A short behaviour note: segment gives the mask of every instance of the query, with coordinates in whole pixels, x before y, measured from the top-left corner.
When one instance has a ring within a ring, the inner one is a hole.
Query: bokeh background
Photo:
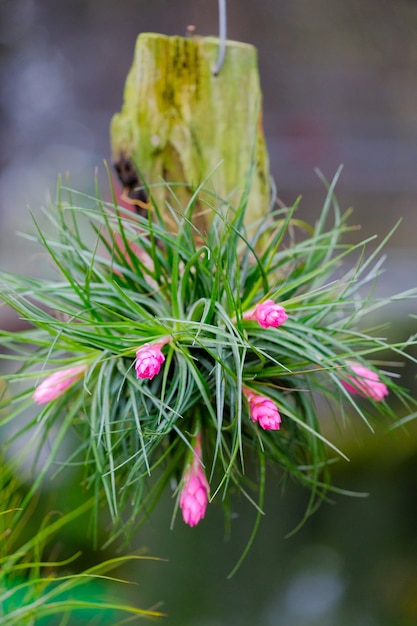
[[[371,494],[366,498],[337,496],[327,503],[294,535],[285,537],[302,519],[308,495],[290,483],[282,494],[280,476],[269,476],[265,507],[266,515],[249,557],[232,580],[225,580],[244,547],[254,522],[254,509],[237,500],[230,538],[225,536],[220,505],[212,505],[205,521],[193,531],[178,523],[170,530],[173,502],[168,493],[136,537],[136,545],[167,561],[140,564],[126,573],[139,583],[127,593],[143,608],[161,602],[171,626],[346,626],[415,626],[417,622],[417,433],[412,424],[407,433],[387,433],[383,427],[372,436],[359,425],[350,431],[343,431],[343,447],[352,460],[335,467],[335,483],[344,488]],[[353,207],[353,222],[363,225],[358,238],[377,233],[380,239],[403,217],[387,248],[388,261],[376,293],[385,295],[416,287],[417,251],[417,1],[406,0],[228,0],[229,38],[251,42],[257,47],[264,98],[264,126],[270,153],[271,169],[280,199],[289,204],[302,194],[301,215],[313,220],[321,208],[325,191],[315,171],[317,167],[330,179],[341,163],[345,167],[336,191],[342,208]],[[92,192],[96,167],[104,180],[103,160],[110,156],[108,129],[111,116],[121,108],[123,88],[138,33],[148,31],[182,35],[191,23],[201,35],[217,34],[217,1],[211,0],[0,0],[0,266],[4,269],[29,272],[33,262],[24,239],[15,238],[14,232],[29,229],[29,207],[37,216],[49,190],[53,196],[57,175],[69,172],[74,188]],[[402,340],[416,330],[416,303],[411,300],[391,308],[392,339]],[[19,324],[11,313],[0,308],[0,328]],[[416,393],[415,369],[403,370],[403,383]],[[74,551],[81,535],[73,535]]]

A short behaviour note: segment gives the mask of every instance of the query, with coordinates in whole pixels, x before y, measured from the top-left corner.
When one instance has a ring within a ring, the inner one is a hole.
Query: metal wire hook
[[[226,50],[227,28],[226,0],[218,0],[219,12],[219,40],[220,40],[218,56],[217,61],[212,71],[213,75],[217,76],[221,70],[224,63]]]

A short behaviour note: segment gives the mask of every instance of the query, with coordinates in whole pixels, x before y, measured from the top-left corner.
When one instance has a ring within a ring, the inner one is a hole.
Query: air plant
[[[115,193],[110,201],[58,187],[57,201],[45,212],[50,226],[35,224],[36,233],[29,238],[39,244],[57,270],[54,278],[1,274],[1,297],[29,324],[28,330],[1,333],[0,342],[7,350],[3,357],[16,363],[15,371],[4,377],[8,383],[1,404],[4,426],[13,419],[15,430],[31,434],[40,447],[50,440],[48,454],[33,483],[36,489],[61,455],[60,467],[76,463],[84,467],[83,490],[98,501],[102,489],[115,527],[114,534],[131,532],[149,514],[164,488],[170,488],[187,524],[194,526],[218,503],[229,502],[238,491],[255,504],[256,516],[262,514],[266,469],[276,465],[283,479],[288,476],[311,490],[307,516],[332,488],[330,469],[335,459],[346,459],[345,451],[323,434],[330,415],[338,422],[363,420],[371,429],[375,418],[396,422],[397,411],[388,400],[395,396],[408,413],[416,404],[392,374],[392,353],[401,360],[408,360],[407,347],[413,340],[391,344],[380,329],[365,328],[364,318],[397,297],[415,297],[415,291],[386,299],[374,299],[374,284],[381,270],[381,251],[388,237],[375,247],[373,236],[355,244],[347,239],[356,228],[348,223],[350,212],[342,213],[333,193],[337,177],[328,187],[321,215],[314,225],[297,218],[298,201],[291,207],[272,206],[270,213],[249,226],[245,223],[246,194],[237,207],[212,193],[206,181],[196,190],[187,206],[181,206],[173,185],[164,184],[168,197],[164,211],[152,200],[144,217],[118,205]],[[197,204],[213,215],[208,233],[197,230],[192,217]],[[72,448],[62,462],[62,443],[71,438]],[[169,227],[162,215],[168,211],[171,217]],[[258,458],[258,469],[246,461]],[[234,505],[224,507],[227,516]]]

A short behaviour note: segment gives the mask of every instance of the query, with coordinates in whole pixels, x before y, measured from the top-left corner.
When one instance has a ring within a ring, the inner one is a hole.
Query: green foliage
[[[345,455],[323,433],[323,399],[339,424],[348,419],[363,419],[370,427],[377,414],[393,422],[397,416],[390,404],[352,395],[343,384],[349,379],[351,360],[378,371],[390,352],[408,360],[405,344],[390,345],[380,329],[364,329],[362,318],[390,301],[373,298],[374,285],[381,268],[380,254],[385,240],[375,249],[372,238],[353,245],[343,239],[356,229],[348,225],[348,213],[342,214],[334,197],[335,180],[329,187],[320,219],[313,226],[295,218],[296,206],[277,209],[249,229],[244,224],[246,196],[236,208],[200,187],[186,207],[180,206],[174,185],[169,188],[170,202],[166,204],[177,232],[168,231],[159,206],[153,204],[146,219],[109,201],[59,188],[56,205],[47,212],[52,234],[39,227],[35,237],[58,270],[54,279],[3,274],[1,280],[3,299],[31,324],[31,329],[16,333],[1,333],[0,340],[9,353],[2,356],[17,362],[17,370],[5,377],[8,383],[1,405],[5,424],[13,419],[23,433],[36,433],[39,449],[49,440],[48,456],[36,478],[35,489],[54,466],[63,444],[71,435],[72,446],[63,464],[84,467],[83,488],[98,500],[104,488],[111,516],[121,532],[128,532],[147,516],[168,483],[178,485],[197,429],[202,433],[204,462],[211,487],[211,501],[222,500],[227,513],[229,496],[239,491],[262,512],[265,466],[277,465],[283,479],[293,478],[312,492],[307,514],[313,511],[330,487],[330,464]],[[34,414],[32,396],[36,384],[48,373],[84,363],[88,366],[85,376]],[[251,421],[243,387],[274,400],[282,417],[281,431],[266,431]],[[144,344],[169,338],[162,371],[150,381],[137,379],[134,367],[136,350]],[[289,319],[279,328],[263,328],[243,315],[267,297],[285,307]],[[381,379],[409,412],[414,402],[385,369],[378,372]],[[193,210],[202,202],[214,216],[209,232],[198,232],[193,222]],[[246,460],[259,458],[259,470]],[[395,297],[415,297],[414,292]]]
[[[23,498],[22,489],[10,468],[3,464],[0,477],[0,488],[2,507],[0,514],[0,619],[2,626],[38,626],[52,624],[91,623],[92,615],[97,616],[93,623],[102,625],[117,624],[130,615],[130,621],[145,617],[152,618],[163,615],[155,610],[142,610],[121,600],[117,587],[128,582],[110,576],[109,572],[119,568],[129,561],[145,557],[133,555],[114,558],[100,563],[80,572],[77,564],[80,552],[58,561],[44,556],[53,549],[57,539],[75,521],[82,521],[92,506],[91,498],[65,515],[55,511],[43,518],[34,532],[38,510],[35,498],[25,508],[21,507]],[[53,621],[52,617],[59,618],[59,622]],[[73,615],[75,621],[70,621]]]

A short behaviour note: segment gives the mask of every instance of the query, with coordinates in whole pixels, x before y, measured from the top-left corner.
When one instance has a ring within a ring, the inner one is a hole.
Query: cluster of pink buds
[[[135,371],[136,369],[137,378],[146,379],[151,379],[158,374],[165,359],[165,357],[162,351],[162,347],[170,341],[170,337],[166,337],[161,340],[152,344],[146,343],[139,348],[136,352]]]
[[[84,364],[85,365],[76,366],[55,372],[49,376],[37,386],[33,394],[34,401],[39,405],[47,403],[57,398],[69,387],[82,377],[88,366]]]
[[[196,525],[204,518],[209,500],[210,488],[203,468],[201,435],[199,431],[193,442],[193,450],[182,476],[179,504],[184,522],[192,527]],[[348,363],[349,370],[342,383],[348,392],[372,399],[377,402],[383,401],[388,394],[388,389],[376,372],[358,363]],[[87,364],[83,364],[52,373],[34,390],[33,399],[40,405],[54,400],[83,376],[87,368]],[[267,431],[275,431],[280,429],[281,417],[277,406],[270,398],[256,393],[247,387],[243,387],[243,394],[248,403],[251,420]],[[135,367],[137,378],[152,380],[160,371],[165,359],[162,349],[172,338],[168,336],[151,343],[146,343],[136,350]],[[251,310],[243,314],[243,320],[255,320],[262,328],[276,328],[283,324],[288,318],[284,308],[270,300],[259,303]]]
[[[348,375],[348,381],[342,381],[342,383],[347,390],[351,393],[360,395],[363,397],[368,397],[378,402],[383,400],[389,393],[387,386],[381,381],[377,373],[365,367],[358,363],[350,363],[349,366],[354,375]]]
[[[243,314],[243,319],[248,320],[255,320],[262,328],[277,327],[283,324],[288,318],[284,308],[273,301],[269,299],[264,302],[256,304],[255,308]]]
[[[202,462],[201,434],[199,432],[195,438],[193,449],[193,456],[191,462],[186,468],[183,475],[182,480],[183,485],[179,502],[184,522],[190,526],[195,526],[205,515],[209,497],[209,485],[206,478]]]
[[[265,430],[280,430],[281,417],[277,407],[272,400],[262,395],[258,395],[244,387],[243,392],[249,404],[250,410],[250,415],[253,422],[258,423]]]

